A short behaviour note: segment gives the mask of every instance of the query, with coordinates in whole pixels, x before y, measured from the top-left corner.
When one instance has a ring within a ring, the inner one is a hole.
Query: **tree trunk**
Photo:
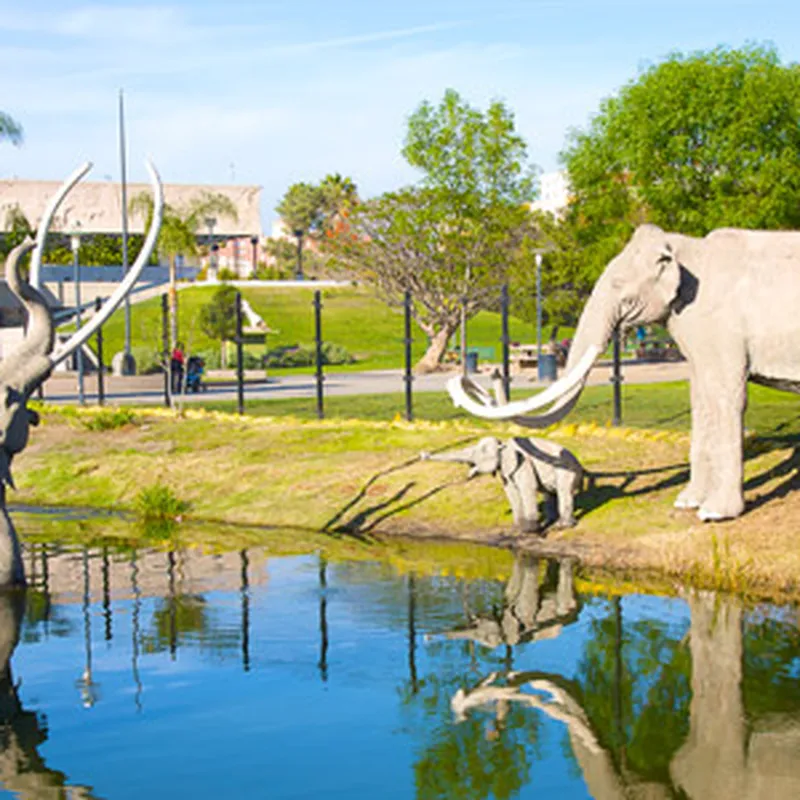
[[[416,366],[415,371],[422,374],[436,371],[440,368],[442,359],[446,350],[447,344],[453,332],[453,328],[448,326],[441,329],[430,337],[430,342],[427,351]]]
[[[222,339],[221,344],[221,353],[220,366],[223,370],[227,368],[227,340]]]
[[[177,297],[177,282],[175,256],[169,256],[169,309],[170,331],[170,352],[174,352],[178,341]]]

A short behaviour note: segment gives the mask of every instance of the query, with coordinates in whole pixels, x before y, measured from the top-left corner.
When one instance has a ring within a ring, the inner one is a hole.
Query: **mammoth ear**
[[[656,290],[666,307],[677,297],[680,283],[680,267],[677,256],[669,242],[664,242],[656,261]]]

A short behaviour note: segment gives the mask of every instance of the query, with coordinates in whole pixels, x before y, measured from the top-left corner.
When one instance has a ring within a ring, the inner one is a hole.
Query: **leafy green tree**
[[[238,214],[235,204],[225,195],[204,190],[196,197],[191,200],[187,208],[181,210],[165,203],[162,215],[162,221],[157,242],[157,252],[168,261],[170,286],[169,291],[170,350],[175,348],[178,341],[177,287],[177,260],[179,256],[194,256],[198,253],[197,236],[198,231],[204,224],[207,217],[227,217],[234,221],[238,220]],[[153,212],[153,196],[145,191],[133,196],[129,204],[130,213],[143,215],[145,222],[145,228],[149,228]]]
[[[622,246],[636,225],[646,220],[678,232],[701,236],[720,226],[775,229],[800,227],[800,158],[800,65],[783,65],[773,47],[748,46],[742,49],[719,48],[687,55],[676,53],[649,69],[604,102],[586,130],[574,131],[562,156],[574,195],[565,218],[573,233],[575,245],[584,251],[586,274],[594,279]]]
[[[537,251],[542,257],[541,277],[543,322],[548,325],[565,325],[574,326],[579,318],[585,299],[591,291],[596,276],[586,270],[585,256],[577,240],[575,225],[568,220],[562,220],[548,212],[535,211],[531,216],[528,235],[524,237],[517,257],[509,263],[509,280],[513,315],[535,324],[537,311],[536,273],[535,262]]]
[[[0,141],[7,140],[16,145],[22,144],[23,136],[23,131],[21,125],[5,112],[0,112]]]
[[[208,304],[201,308],[199,322],[202,330],[209,338],[219,341],[221,345],[221,362],[223,366],[227,366],[227,342],[232,340],[236,335],[235,308],[237,290],[231,285],[222,285],[215,292]]]
[[[288,231],[298,236],[302,237],[319,230],[324,222],[325,214],[325,195],[319,186],[303,182],[290,185],[276,209]]]
[[[423,372],[438,367],[450,338],[462,321],[492,304],[507,273],[509,262],[518,256],[531,219],[526,205],[535,193],[535,172],[527,163],[526,145],[514,128],[513,114],[500,102],[493,102],[485,113],[472,107],[453,90],[448,90],[438,107],[424,101],[410,117],[402,155],[423,174],[419,186],[391,192],[356,206],[349,219],[349,226],[343,235],[333,236],[328,244],[340,264],[375,284],[388,303],[399,304],[405,291],[413,292],[415,319],[429,339],[429,348],[416,368]]]

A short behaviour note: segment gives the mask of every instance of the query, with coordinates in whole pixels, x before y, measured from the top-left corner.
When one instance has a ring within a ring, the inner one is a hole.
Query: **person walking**
[[[170,375],[171,391],[173,395],[181,393],[183,388],[184,362],[185,358],[184,353],[184,348],[182,343],[178,342],[172,353],[170,361]]]

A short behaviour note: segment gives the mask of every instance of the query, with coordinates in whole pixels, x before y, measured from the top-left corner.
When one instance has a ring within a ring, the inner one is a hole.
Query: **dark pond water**
[[[800,637],[795,609],[766,606],[744,608],[735,600],[707,593],[667,600],[638,594],[613,598],[579,593],[571,565],[517,559],[506,581],[401,574],[377,562],[326,562],[315,556],[274,558],[256,549],[211,557],[194,551],[122,553],[106,550],[59,551],[38,545],[25,556],[33,586],[24,597],[0,599],[0,666],[6,667],[0,687],[0,785],[20,797],[187,798],[517,798],[800,798]]]

